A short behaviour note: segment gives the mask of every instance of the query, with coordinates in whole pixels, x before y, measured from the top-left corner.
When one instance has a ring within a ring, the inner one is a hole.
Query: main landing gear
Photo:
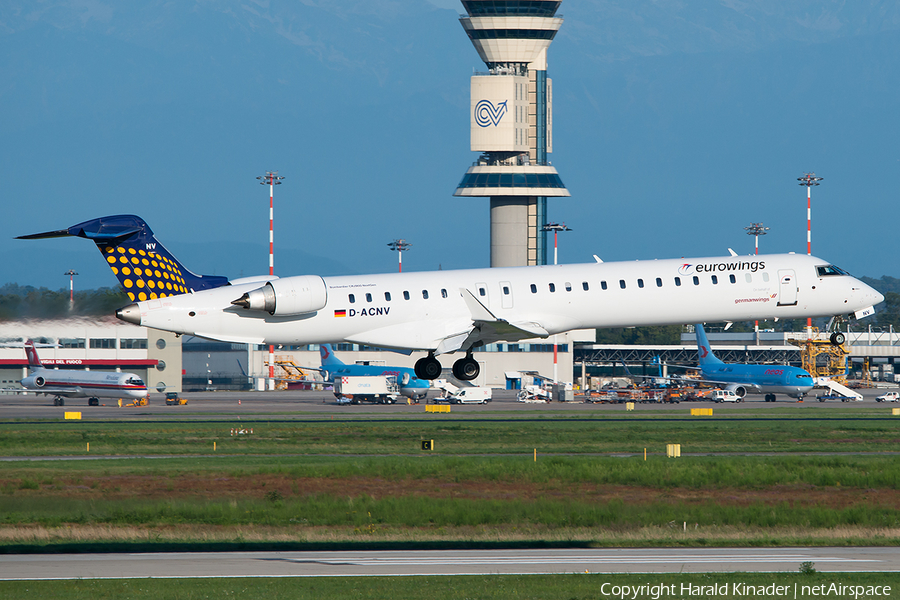
[[[765,402],[775,402],[776,398],[775,394],[766,394],[765,397]]]
[[[476,360],[472,357],[471,353],[467,353],[465,357],[454,362],[452,369],[453,376],[462,381],[470,381],[478,377],[480,373],[480,366]],[[441,363],[435,358],[434,354],[430,352],[427,357],[420,358],[415,364],[414,370],[417,377],[421,379],[433,380],[438,378],[441,375],[442,369]]]
[[[415,363],[414,372],[419,379],[433,380],[438,378],[442,371],[441,363],[435,358],[433,352],[429,352],[428,356],[420,359]]]
[[[476,378],[480,372],[480,367],[469,352],[465,357],[454,362],[452,369],[453,375],[458,379],[464,381],[470,381]]]
[[[55,397],[54,400],[54,406],[64,406],[65,404],[65,399],[62,397]]]

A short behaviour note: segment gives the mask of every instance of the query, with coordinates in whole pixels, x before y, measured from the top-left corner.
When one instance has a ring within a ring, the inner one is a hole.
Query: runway
[[[168,553],[26,555],[0,556],[0,580],[17,580],[153,578],[316,577],[416,576],[433,575],[613,573],[798,572],[802,563],[812,562],[818,572],[900,572],[900,548],[858,548],[808,548],[746,549],[742,548],[700,549],[583,549],[410,551]]]

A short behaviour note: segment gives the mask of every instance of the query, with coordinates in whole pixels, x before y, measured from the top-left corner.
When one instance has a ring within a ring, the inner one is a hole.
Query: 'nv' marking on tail
[[[141,301],[218,287],[229,284],[226,277],[196,275],[187,269],[158,241],[145,221],[136,215],[114,215],[86,221],[62,230],[24,236],[18,239],[34,239],[71,236],[86,238],[95,242],[116,277],[132,301]]]

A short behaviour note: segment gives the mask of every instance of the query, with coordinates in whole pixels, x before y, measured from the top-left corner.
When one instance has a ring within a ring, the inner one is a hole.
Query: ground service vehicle
[[[390,404],[395,403],[400,394],[399,388],[395,376],[345,376],[334,379],[334,394],[340,403],[357,404],[362,401],[384,404]]]
[[[726,402],[742,402],[743,398],[737,395],[734,391],[728,390],[716,390],[710,395],[710,399],[717,403]]]
[[[448,396],[450,404],[458,404],[473,403],[484,404],[491,401],[492,397],[492,392],[491,388],[485,387],[473,387],[462,388]]]
[[[900,393],[895,391],[891,391],[876,397],[876,402],[896,402],[900,401]]]
[[[187,400],[179,397],[177,392],[168,392],[165,394],[166,400],[166,405],[187,405]]]

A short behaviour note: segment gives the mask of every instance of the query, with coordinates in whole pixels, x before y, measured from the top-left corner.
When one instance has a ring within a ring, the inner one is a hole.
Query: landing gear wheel
[[[99,406],[99,399],[97,398],[89,398],[88,405],[91,406]]]
[[[64,406],[65,402],[64,398],[58,397],[54,399],[54,405],[57,406]]]
[[[458,360],[453,364],[452,371],[455,378],[464,381],[470,381],[478,377],[480,373],[480,365],[470,356],[465,356],[467,357]]]
[[[414,370],[417,377],[421,379],[432,380],[436,379],[440,376],[442,369],[441,363],[431,354],[418,360],[415,364]]]
[[[775,395],[773,394],[766,394],[765,398],[765,402],[775,402]]]
[[[846,340],[846,337],[844,333],[838,331],[831,334],[830,339],[831,344],[834,345],[839,346],[844,344]]]

